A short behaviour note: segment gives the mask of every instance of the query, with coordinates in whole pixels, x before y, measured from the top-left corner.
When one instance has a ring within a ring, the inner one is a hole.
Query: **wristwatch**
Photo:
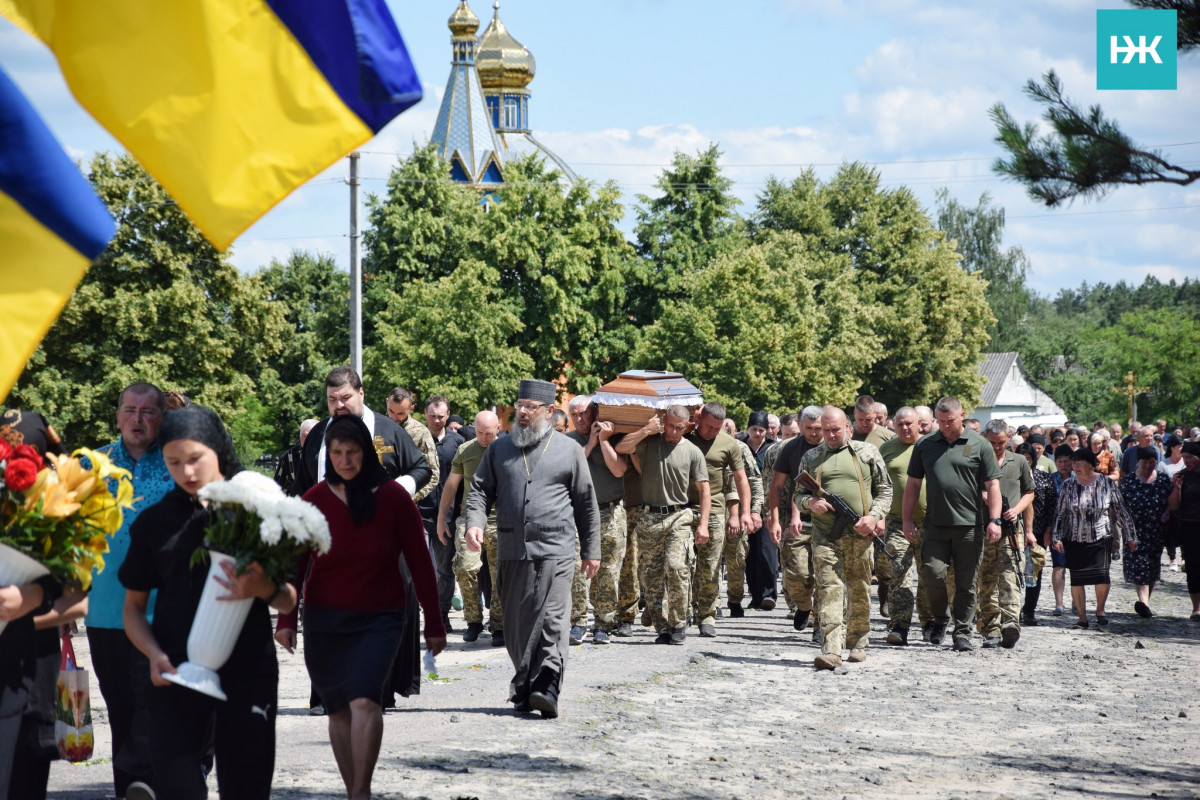
[[[1001,525],[1004,523],[1003,522],[1002,518],[994,518],[989,520],[990,525],[991,524]]]

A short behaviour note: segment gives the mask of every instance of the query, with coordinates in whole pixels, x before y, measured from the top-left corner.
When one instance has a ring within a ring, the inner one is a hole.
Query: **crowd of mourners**
[[[313,504],[328,521],[333,543],[326,555],[304,554],[288,582],[276,583],[255,563],[217,576],[225,600],[255,600],[220,676],[224,702],[174,683],[209,569],[192,558],[214,516],[199,490],[245,469],[218,414],[147,382],[131,384],[116,399],[117,440],[100,449],[132,475],[135,500],[87,594],[47,579],[0,590],[0,800],[44,798],[55,748],[53,705],[61,636],[82,619],[111,734],[114,793],[128,800],[206,798],[210,771],[223,800],[271,796],[279,674],[276,645],[302,655],[312,684],[309,714],[327,716],[331,748],[350,799],[367,798],[382,738],[383,710],[419,690],[423,661],[442,652],[449,632],[506,649],[514,667],[507,695],[515,713],[557,717],[570,646],[640,636],[639,624],[667,646],[719,636],[720,619],[786,606],[793,628],[821,646],[813,668],[841,671],[868,658],[872,584],[887,627],[885,645],[904,648],[912,636],[955,651],[1017,647],[1023,628],[1038,625],[1043,569],[1048,559],[1054,617],[1074,613],[1076,629],[1106,628],[1113,561],[1136,590],[1135,614],[1152,618],[1162,570],[1185,571],[1193,621],[1200,622],[1200,430],[1156,424],[1022,425],[969,419],[956,397],[894,411],[864,394],[849,408],[812,404],[795,413],[751,412],[741,432],[721,404],[667,405],[636,429],[607,420],[591,397],[575,396],[561,409],[555,384],[525,379],[512,406],[461,419],[444,396],[427,397],[421,424],[414,393],[399,386],[384,399],[385,414],[369,409],[358,373],[340,366],[325,377],[328,418],[305,420],[274,474],[283,491]],[[65,447],[41,413],[10,408],[0,426],[3,440],[59,454]],[[462,610],[464,628],[454,632],[450,611]]]

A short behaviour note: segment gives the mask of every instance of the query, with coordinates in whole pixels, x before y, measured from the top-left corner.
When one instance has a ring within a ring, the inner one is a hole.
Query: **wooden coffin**
[[[644,426],[651,416],[657,415],[661,418],[669,406],[677,404],[689,407],[694,418],[696,410],[704,403],[701,392],[679,373],[647,370],[631,370],[623,373],[616,379],[600,387],[593,397],[598,406],[598,420],[612,422],[615,430],[620,433],[631,433]]]

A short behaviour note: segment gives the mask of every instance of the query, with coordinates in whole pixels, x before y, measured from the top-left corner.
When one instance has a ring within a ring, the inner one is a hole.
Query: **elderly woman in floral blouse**
[[[1075,627],[1086,630],[1089,626],[1086,610],[1086,586],[1095,585],[1096,603],[1096,624],[1103,628],[1109,624],[1104,612],[1110,585],[1109,567],[1112,559],[1119,556],[1122,540],[1130,543],[1131,549],[1136,547],[1137,533],[1134,522],[1126,508],[1117,482],[1096,471],[1098,457],[1090,448],[1081,447],[1072,454],[1072,477],[1064,481],[1060,491],[1052,540],[1054,550],[1065,554],[1071,577],[1072,602],[1078,618]]]

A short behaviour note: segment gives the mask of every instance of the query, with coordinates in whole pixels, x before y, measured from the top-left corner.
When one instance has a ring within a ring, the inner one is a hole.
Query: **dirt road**
[[[383,747],[374,783],[378,798],[580,798],[899,798],[1200,797],[1200,622],[1191,622],[1183,574],[1163,572],[1165,580],[1153,598],[1157,617],[1143,621],[1132,612],[1133,588],[1116,582],[1109,605],[1110,631],[1070,629],[1071,617],[1052,617],[1053,600],[1047,585],[1039,611],[1041,626],[1026,628],[1016,648],[960,654],[918,642],[904,649],[885,646],[883,622],[875,609],[868,660],[839,674],[813,670],[811,632],[795,633],[783,607],[771,613],[748,611],[746,619],[720,619],[715,640],[691,635],[683,647],[658,646],[644,627],[631,639],[572,648],[559,720],[514,714],[505,700],[510,667],[505,650],[491,647],[486,634],[473,646],[451,633],[451,648],[438,659],[440,678],[386,715]],[[306,716],[308,684],[301,657],[282,654],[275,798],[344,797],[322,719]],[[97,760],[87,765],[54,764],[50,797],[74,800],[112,795],[105,726],[97,723]],[[451,618],[461,631],[461,614]]]

